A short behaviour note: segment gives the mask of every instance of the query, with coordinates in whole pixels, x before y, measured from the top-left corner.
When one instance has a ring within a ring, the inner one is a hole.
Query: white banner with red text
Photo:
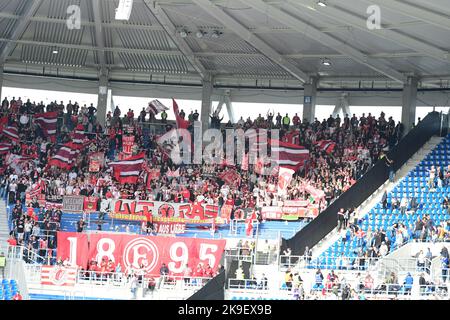
[[[220,224],[225,223],[230,217],[230,212],[225,210],[221,210],[220,216],[218,212],[219,210],[217,205],[213,205],[193,203],[174,203],[154,201],[144,200],[124,200],[121,199],[112,201],[112,209],[108,216],[114,219],[140,221],[167,222],[190,223],[212,223],[213,218],[216,224]]]

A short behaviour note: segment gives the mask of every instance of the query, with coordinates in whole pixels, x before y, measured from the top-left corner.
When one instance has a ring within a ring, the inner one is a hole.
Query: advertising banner
[[[191,203],[172,203],[155,201],[141,200],[137,201],[133,200],[121,200],[114,200],[112,204],[112,209],[108,216],[114,219],[140,221],[167,222],[190,223],[211,223],[211,219],[216,219],[216,224],[224,223],[224,220],[229,219],[229,214],[232,212],[222,211],[220,217],[218,215],[218,206],[214,205]]]

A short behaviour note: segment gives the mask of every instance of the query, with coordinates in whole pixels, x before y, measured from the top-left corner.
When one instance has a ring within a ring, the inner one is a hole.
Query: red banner
[[[85,197],[84,200],[83,209],[84,211],[89,213],[92,212],[96,212],[97,210],[98,197],[90,196],[92,197]]]
[[[115,234],[90,234],[89,247],[86,234],[58,232],[58,256],[63,260],[69,258],[70,262],[76,261],[77,265],[84,267],[93,259],[100,263],[103,258],[111,259],[115,264],[120,263],[123,270],[138,269],[143,265],[145,272],[159,277],[159,270],[163,262],[174,275],[182,275],[187,264],[192,270],[200,263],[207,264],[216,272],[225,247],[226,240],[216,240],[192,238],[173,238]]]
[[[123,136],[123,152],[130,155],[132,154],[132,148],[134,144],[134,139],[136,138],[132,135],[127,135]]]
[[[90,158],[89,167],[89,172],[99,172],[101,167],[103,166],[104,160],[104,153],[100,152],[96,153],[94,153],[88,158]]]
[[[68,258],[71,265],[83,266],[84,268],[87,264],[88,259],[87,259],[86,255],[88,251],[88,239],[87,234],[78,233],[74,232],[58,232],[57,237],[57,257],[64,257],[63,261]]]

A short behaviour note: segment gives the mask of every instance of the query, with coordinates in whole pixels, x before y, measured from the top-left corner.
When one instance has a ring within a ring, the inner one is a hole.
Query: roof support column
[[[332,116],[335,117],[339,114],[342,109],[342,111],[344,116],[344,118],[346,114],[350,115],[349,102],[347,93],[343,93],[341,97],[339,99],[333,111]]]
[[[304,84],[304,92],[303,115],[303,121],[306,122],[311,123],[314,121],[315,117],[316,100],[317,90],[317,81],[318,81],[317,77],[310,77],[308,82]]]
[[[403,89],[402,100],[402,121],[404,128],[404,135],[406,135],[412,128],[415,122],[417,101],[418,77],[408,77]]]
[[[211,75],[207,75],[202,82],[202,96],[201,115],[202,129],[202,133],[204,133],[208,128],[209,130],[209,122],[212,105],[213,80]]]
[[[230,123],[235,123],[236,121],[233,108],[231,99],[230,98],[229,94],[226,94],[224,97],[224,99],[226,106],[229,118],[229,120],[232,122]]]
[[[104,73],[103,72],[100,76],[99,81],[98,103],[97,104],[97,121],[104,127],[106,122],[106,118],[108,102],[108,76]]]
[[[3,101],[2,90],[3,86],[4,72],[4,65],[2,64],[0,64],[0,101]]]

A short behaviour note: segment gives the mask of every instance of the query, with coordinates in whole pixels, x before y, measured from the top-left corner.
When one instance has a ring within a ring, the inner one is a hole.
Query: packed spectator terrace
[[[219,114],[211,114],[211,128],[231,129],[255,129],[280,130],[280,141],[309,150],[309,156],[298,166],[285,194],[277,194],[278,173],[264,175],[259,165],[232,165],[227,163],[196,165],[187,164],[177,165],[173,163],[166,149],[158,143],[158,138],[177,127],[180,121],[185,121],[187,129],[192,131],[193,123],[200,118],[196,110],[186,116],[184,110],[176,111],[177,123],[167,120],[166,108],[158,109],[151,104],[142,110],[137,119],[131,110],[122,115],[118,107],[108,114],[105,128],[97,122],[95,106],[80,106],[76,103],[53,102],[46,105],[5,98],[2,103],[0,164],[1,172],[0,196],[4,197],[10,207],[10,223],[11,233],[8,244],[26,247],[26,259],[46,264],[67,264],[56,256],[57,231],[109,230],[143,234],[158,234],[151,222],[121,224],[116,221],[115,228],[106,214],[112,210],[107,206],[112,199],[149,200],[178,203],[197,203],[231,207],[231,220],[254,218],[259,222],[261,232],[265,223],[272,228],[282,228],[282,224],[269,224],[261,212],[262,207],[279,205],[285,201],[308,201],[308,205],[316,208],[318,214],[350,187],[397,143],[402,136],[402,125],[386,118],[384,112],[377,118],[369,114],[360,116],[330,118],[305,124],[296,114],[292,117],[268,113],[264,118],[261,114],[255,119],[240,119],[236,124],[222,123]],[[134,145],[129,156],[145,153],[145,162],[140,173],[132,183],[114,174],[109,163],[124,159],[125,136],[133,136]],[[94,198],[99,212],[91,214],[86,222],[81,215],[65,215],[61,209],[63,196],[80,195]],[[104,261],[101,266],[79,266],[86,271],[99,269],[111,274],[118,268],[112,262]],[[91,153],[101,154],[107,161],[100,164],[97,173],[89,170]],[[77,151],[69,163],[64,163],[59,156],[61,149],[68,146]],[[197,277],[211,277],[215,274],[204,265],[198,270],[193,267]],[[212,224],[212,234],[228,227]],[[310,187],[321,192],[313,197],[308,191]],[[300,217],[303,225],[315,216]],[[232,170],[234,179],[225,177]]]

